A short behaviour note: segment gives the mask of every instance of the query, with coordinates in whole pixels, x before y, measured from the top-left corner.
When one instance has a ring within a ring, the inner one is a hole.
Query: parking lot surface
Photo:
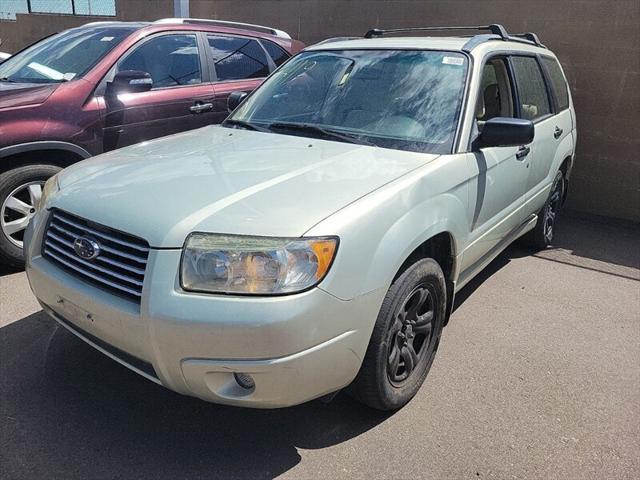
[[[262,411],[225,407],[174,394],[134,374],[81,342],[42,313],[30,292],[23,272],[4,271],[0,281],[0,477],[4,479],[60,478],[177,479],[253,478],[328,479],[483,478],[640,479],[640,230],[635,227],[599,223],[571,216],[560,223],[555,248],[533,255],[517,246],[508,249],[458,295],[456,308],[427,381],[414,400],[400,411],[386,415],[363,407],[341,392],[330,405],[317,401],[289,409]]]

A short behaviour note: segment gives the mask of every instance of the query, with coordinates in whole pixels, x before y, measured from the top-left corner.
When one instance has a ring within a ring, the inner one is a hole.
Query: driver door
[[[151,91],[121,94],[113,97],[106,96],[103,98],[105,110],[104,121],[104,151],[115,149],[147,140],[204,126],[214,122],[215,118],[213,113],[214,95],[213,87],[208,78],[208,69],[204,68],[203,57],[197,33],[173,33],[154,36],[144,40],[138,45],[117,64],[116,71],[137,70],[148,72],[154,81]]]
[[[471,212],[470,239],[471,243],[465,254],[463,269],[472,267],[477,264],[525,221],[523,210],[527,181],[529,172],[530,144],[517,147],[499,147],[483,148],[470,154],[471,168],[477,179],[471,183],[470,202]],[[515,90],[510,73],[507,59],[503,57],[493,57],[486,62],[483,68],[474,121],[479,132],[487,120],[497,117],[515,117]]]

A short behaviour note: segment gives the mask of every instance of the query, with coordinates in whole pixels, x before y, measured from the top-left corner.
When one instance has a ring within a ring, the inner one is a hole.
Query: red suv
[[[212,20],[180,19],[165,19],[150,23],[108,22],[93,23],[48,37],[19,52],[0,65],[0,261],[14,265],[22,264],[22,237],[46,179],[62,168],[87,157],[149,139],[221,122],[228,115],[227,98],[232,91],[252,91],[274,69],[303,47],[303,43],[291,39],[285,32],[262,26]]]

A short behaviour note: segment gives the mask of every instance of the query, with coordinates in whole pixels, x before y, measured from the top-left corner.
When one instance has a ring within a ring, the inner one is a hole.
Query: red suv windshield
[[[0,65],[0,80],[5,81],[23,83],[57,83],[71,80],[82,76],[125,38],[140,27],[136,26],[94,26],[89,28],[72,29],[47,38],[39,42],[10,58]]]

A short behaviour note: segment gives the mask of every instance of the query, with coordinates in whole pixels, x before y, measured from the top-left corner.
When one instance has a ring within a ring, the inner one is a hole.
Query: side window
[[[184,85],[200,84],[202,80],[196,35],[163,35],[147,41],[137,48],[118,65],[118,70],[138,70],[147,72],[153,77],[153,89]]]
[[[512,58],[512,63],[517,84],[520,104],[521,117],[529,120],[533,120],[545,116],[551,112],[547,90],[541,70],[536,58],[532,57],[522,57],[516,56]]]
[[[512,89],[505,60],[502,58],[495,58],[490,60],[484,65],[482,74],[480,90],[478,94],[478,100],[476,108],[476,118],[480,123],[495,117],[514,117],[513,98]]]
[[[558,63],[555,59],[547,57],[543,57],[542,62],[546,69],[552,84],[558,104],[558,110],[563,110],[569,107],[569,98],[566,80]]]
[[[276,44],[270,41],[264,40],[261,41],[267,52],[272,59],[276,66],[279,66],[287,60],[290,56],[285,50]]]
[[[217,77],[219,81],[259,78],[267,77],[270,72],[268,59],[264,50],[257,40],[247,38],[224,36],[208,36],[208,42],[210,46]]]

